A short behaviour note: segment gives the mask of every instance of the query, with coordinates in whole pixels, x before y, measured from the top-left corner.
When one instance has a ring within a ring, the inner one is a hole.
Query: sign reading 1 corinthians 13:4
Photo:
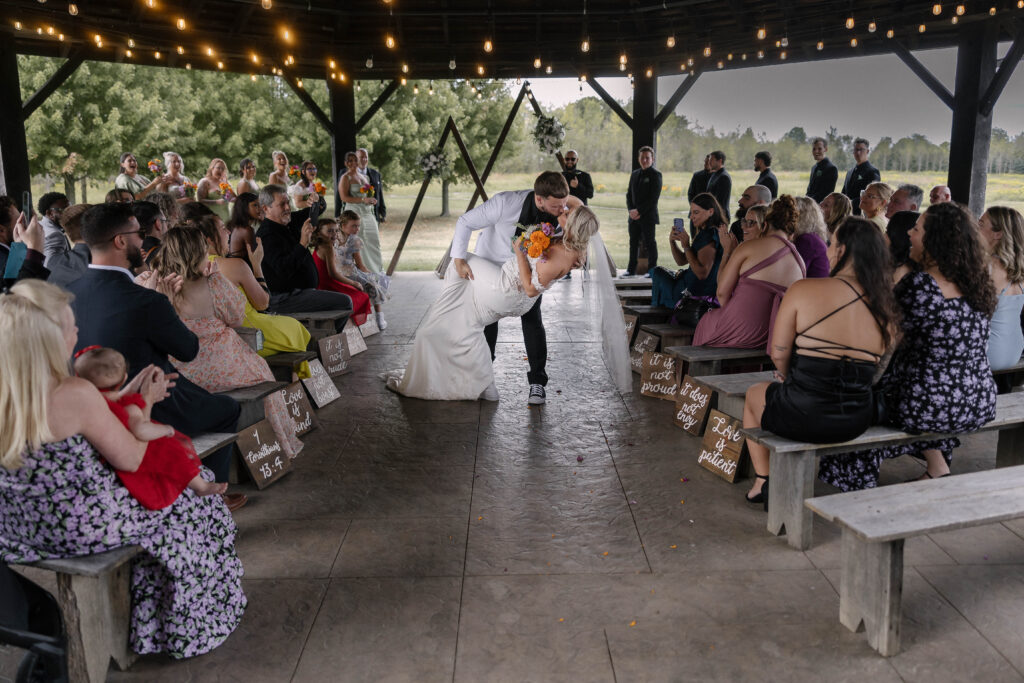
[[[265,419],[240,432],[236,443],[245,465],[257,487],[262,489],[274,482],[290,470],[292,461],[284,452],[269,421]]]

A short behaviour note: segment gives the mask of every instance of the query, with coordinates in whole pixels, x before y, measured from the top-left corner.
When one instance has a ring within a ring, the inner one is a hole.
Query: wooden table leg
[[[998,433],[996,467],[998,468],[1015,466],[1024,464],[1024,426],[1017,426],[1000,430]]]
[[[768,518],[767,527],[770,533],[777,535],[785,533],[790,546],[800,550],[805,550],[810,547],[812,536],[813,512],[804,506],[805,499],[813,497],[814,482],[817,472],[817,452],[812,450],[777,455],[773,453],[770,458],[770,472]]]
[[[844,528],[842,534],[842,568],[840,592],[840,622],[853,632],[865,630],[869,645],[885,656],[893,656],[900,652],[901,607],[904,539],[899,539],[887,542],[868,542],[858,537],[851,530]]]

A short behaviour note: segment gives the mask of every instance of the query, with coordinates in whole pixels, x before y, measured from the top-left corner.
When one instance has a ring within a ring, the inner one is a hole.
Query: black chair
[[[66,649],[66,636],[59,607],[53,596],[36,584],[10,569],[5,563],[0,562],[0,643],[7,644],[27,651],[18,668],[16,679],[17,683],[30,683],[43,682],[66,683],[68,679]]]

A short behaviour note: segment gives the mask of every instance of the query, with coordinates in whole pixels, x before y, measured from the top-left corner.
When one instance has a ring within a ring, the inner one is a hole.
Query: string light
[[[301,89],[303,88],[303,82],[301,79],[297,79],[296,82],[297,87]],[[219,68],[222,66],[220,62],[218,62],[218,66]]]
[[[758,39],[761,40],[765,39],[766,35],[766,28],[762,27],[757,30],[757,34],[756,34]]]
[[[407,79],[404,77],[403,76],[400,80],[400,84],[404,87],[407,83]]]
[[[959,17],[955,15],[951,17],[951,22],[954,26],[955,25],[958,23],[959,19]]]
[[[965,13],[965,7],[963,4],[959,4],[956,8],[955,13],[956,11],[956,15],[961,16]]]
[[[178,45],[180,46],[177,46],[177,52],[179,55],[183,55],[185,51],[183,47],[183,46]]]
[[[728,61],[732,61],[733,59],[733,53],[728,53],[727,55],[727,59]]]
[[[653,75],[653,72],[651,68],[647,68],[645,72],[645,76],[650,79]]]
[[[14,26],[16,30],[21,31],[23,28],[23,24],[19,21],[15,21]]]
[[[788,39],[788,35],[785,36],[784,35],[780,42],[781,43],[781,47],[788,47],[789,43]]]
[[[409,71],[409,67],[407,63],[402,63],[401,68],[402,72],[404,73],[408,73]]]
[[[996,14],[997,10],[998,9],[994,6],[992,6],[991,8],[990,6],[989,12],[990,16],[994,16]]]
[[[941,14],[942,10],[942,5],[939,3],[935,3],[932,8],[932,11],[933,15],[937,16]]]
[[[208,56],[212,57],[214,56],[214,52],[212,48],[208,46],[207,46],[205,51],[207,55]]]
[[[763,50],[758,50],[757,55],[757,57],[759,60],[764,58],[764,54],[765,54]]]
[[[270,10],[272,7],[272,0],[261,0],[261,4],[262,8],[266,10]],[[255,80],[255,76],[254,79],[252,80]]]
[[[687,66],[692,67],[694,66],[694,59],[693,57],[689,57],[687,60]]]
[[[154,57],[155,59],[160,60],[162,57],[162,55],[160,51],[155,51],[154,53]]]
[[[255,74],[250,74],[250,78],[252,82],[256,82],[257,78]]]
[[[71,16],[76,16],[79,14],[79,10],[77,4],[73,2],[68,4],[68,11]]]
[[[589,38],[584,38],[581,43],[580,47],[580,51],[586,53],[590,51],[590,43]]]
[[[719,69],[723,69],[724,67],[724,62],[720,60],[717,63],[717,68]]]
[[[851,47],[857,47],[858,45],[858,41],[856,37],[855,37],[851,39],[850,44]]]
[[[388,49],[395,49],[395,39],[390,33],[386,35],[385,44]]]
[[[42,27],[37,27],[36,32],[37,30],[37,34],[41,35],[43,34],[43,30]]]
[[[780,54],[780,58],[783,60],[786,60],[787,58],[787,53],[786,51],[782,51]]]
[[[366,60],[365,64],[367,69],[372,69],[374,65],[373,59],[372,55]]]
[[[553,71],[553,69],[551,65],[547,65],[545,69],[545,73],[547,74],[551,74]]]
[[[821,52],[824,48],[824,42],[820,40],[817,42],[816,49]]]
[[[96,40],[96,45],[98,48],[102,48],[103,47],[103,43],[102,40],[98,40],[97,42]]]
[[[666,46],[669,48],[674,48],[676,44],[676,39],[674,35],[669,35],[666,40]]]
[[[252,52],[251,57],[251,61],[255,64],[259,65],[259,58],[257,54]]]
[[[333,70],[334,69],[336,68],[336,64],[335,60],[331,59],[328,62],[329,68]]]
[[[287,42],[291,42],[291,38],[290,29],[286,27],[282,27],[282,35],[283,39]]]
[[[136,47],[135,41],[131,38],[129,38],[127,42],[128,48],[132,48]]]
[[[890,28],[890,29],[887,30],[886,37],[891,40],[894,36],[894,30]]]
[[[484,43],[484,51],[489,53],[493,51],[493,45],[492,40],[488,38]]]
[[[434,95],[434,91],[432,83],[430,80],[428,90],[428,95],[432,96]]]
[[[920,24],[918,28],[919,33],[924,33],[926,30],[926,25],[924,24]]]
[[[703,52],[703,56],[706,57],[710,57],[712,53],[710,45],[709,45],[704,48]]]
[[[871,21],[868,26],[868,29],[869,33],[875,33],[877,29],[877,25],[875,21]]]
[[[533,65],[535,69],[539,69],[540,68],[542,63],[540,57],[538,57],[534,59]]]
[[[419,90],[418,85],[414,85],[414,87],[413,91],[414,95],[418,95],[419,94]]]
[[[456,60],[453,58],[449,60],[448,67],[451,70],[455,70],[456,66]]]
[[[623,65],[627,63],[628,59],[626,53],[622,52],[619,57],[619,63]]]
[[[58,40],[62,42],[65,40],[65,37],[63,33],[59,33],[58,36]]]
[[[155,8],[156,3],[155,0],[146,0],[146,2],[147,6],[151,9]]]
[[[482,65],[478,65],[477,70],[478,75],[483,76],[485,72],[484,66]]]
[[[125,56],[129,58],[130,58],[134,55],[133,54],[131,49],[126,49],[125,52]]]
[[[177,25],[178,30],[184,31],[186,28],[186,22],[184,18],[178,18],[176,22],[176,27]]]
[[[846,28],[851,30],[855,27],[855,23],[854,18],[851,16],[846,19],[846,20],[845,24]]]
[[[477,91],[476,85],[471,83],[471,92],[475,94]]]
[[[185,69],[187,70],[191,70],[192,68],[192,67],[191,63],[186,63],[185,65]]]

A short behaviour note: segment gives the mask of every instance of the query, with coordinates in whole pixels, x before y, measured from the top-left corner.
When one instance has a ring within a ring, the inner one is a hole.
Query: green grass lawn
[[[450,198],[451,217],[441,217],[441,183],[432,181],[411,231],[398,266],[400,270],[433,270],[443,255],[452,236],[456,219],[465,211],[472,193],[472,184],[456,184],[451,187]],[[628,173],[593,173],[596,194],[590,204],[600,218],[602,236],[618,267],[625,268],[628,251],[627,219],[625,201]],[[420,182],[413,185],[393,186],[387,189],[388,221],[382,227],[382,246],[386,266],[397,245],[420,187]],[[673,217],[686,217],[688,206],[683,196],[691,174],[672,173],[664,175],[664,187],[659,207],[662,222],[659,228],[667,237],[659,243],[668,254],[667,236]],[[987,204],[1011,206],[1024,212],[1024,174],[1001,174],[988,177]],[[486,184],[489,194],[532,187],[534,174],[494,174]],[[945,174],[890,173],[883,174],[886,182],[895,185],[906,182],[917,184],[927,192],[934,185],[945,183]],[[807,172],[779,172],[780,192],[802,196],[806,188]],[[753,170],[731,171],[733,182],[733,204],[728,210],[735,210],[735,202],[742,190],[757,178]],[[112,182],[90,182],[88,199],[93,202],[101,201]],[[41,182],[32,187],[36,198],[45,190]],[[333,198],[329,198],[328,213],[333,212]]]

